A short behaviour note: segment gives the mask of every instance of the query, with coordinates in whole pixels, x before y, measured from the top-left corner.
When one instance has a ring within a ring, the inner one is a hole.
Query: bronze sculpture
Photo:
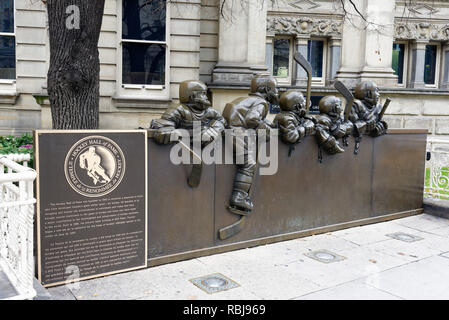
[[[307,74],[307,79],[308,79],[307,83],[306,108],[306,114],[308,113],[311,102],[311,95],[312,75],[313,71],[310,63],[300,52],[296,52],[294,56],[294,60],[298,63],[298,65],[302,67]]]
[[[322,161],[321,150],[322,149],[329,154],[343,153],[344,149],[339,144],[338,139],[343,139],[343,144],[347,146],[346,137],[353,132],[354,124],[350,121],[345,121],[342,115],[342,111],[341,100],[335,96],[324,96],[319,103],[319,108],[320,114],[317,118],[316,133],[316,137],[319,147],[319,160]]]
[[[235,156],[244,158],[243,164],[237,164],[237,171],[235,175],[233,189],[228,209],[233,213],[241,216],[240,220],[235,224],[220,230],[220,238],[225,239],[230,237],[240,231],[247,215],[251,213],[254,207],[250,197],[250,191],[252,186],[257,164],[257,151],[254,159],[250,158],[248,142],[245,138],[246,131],[249,129],[258,130],[262,129],[267,131],[267,137],[269,137],[269,132],[273,125],[266,118],[269,108],[270,103],[276,104],[278,100],[277,84],[274,77],[267,75],[255,75],[251,81],[251,87],[249,96],[238,98],[226,105],[223,114],[228,128],[233,130],[233,152]]]
[[[359,149],[361,138],[363,134],[368,134],[375,137],[385,134],[387,132],[388,126],[386,122],[382,118],[385,111],[389,104],[389,99],[383,107],[379,103],[380,94],[377,85],[371,81],[365,81],[356,85],[354,92],[355,100],[348,118],[354,123],[354,133],[356,140],[355,154],[357,154]]]
[[[223,117],[217,110],[213,109],[207,95],[207,86],[199,80],[188,80],[180,83],[179,89],[180,105],[166,111],[160,119],[153,120],[150,128],[155,130],[154,139],[158,144],[168,144],[179,140],[180,134],[176,129],[185,129],[192,132],[194,124],[196,121],[201,123],[201,137],[192,137],[195,139],[201,139],[202,146],[211,142],[222,134],[226,124],[226,122]],[[199,183],[202,169],[202,164],[194,164],[189,179],[189,185],[193,187],[197,187]]]
[[[181,104],[174,108],[168,110],[158,119],[152,121],[151,128],[157,130],[154,136],[156,142],[162,144],[168,144],[172,142],[170,138],[173,134],[174,130],[180,128],[189,130],[193,129],[193,124],[195,120],[201,122],[201,127],[202,141],[208,142],[213,140],[221,134],[225,126],[225,121],[221,114],[216,110],[211,108],[211,104],[207,96],[207,86],[199,80],[188,80],[180,83],[179,90],[180,100]]]
[[[336,88],[348,101],[343,118],[341,100],[335,96],[327,96],[321,99],[319,105],[320,115],[315,117],[307,115],[308,106],[306,100],[301,92],[293,90],[285,91],[279,100],[275,77],[268,75],[255,75],[251,81],[251,88],[249,96],[236,99],[226,105],[222,115],[212,107],[207,95],[207,86],[200,81],[193,80],[185,81],[180,84],[180,105],[165,112],[160,119],[153,120],[151,126],[154,138],[157,143],[164,144],[177,141],[180,135],[176,129],[192,130],[195,121],[201,122],[201,141],[206,144],[213,141],[223,133],[225,128],[229,129],[232,138],[232,151],[234,157],[243,159],[243,163],[237,163],[237,169],[234,179],[232,193],[229,203],[228,210],[241,218],[235,223],[219,230],[219,239],[224,240],[238,233],[244,226],[247,217],[255,209],[251,197],[253,182],[257,166],[257,147],[254,155],[250,149],[249,135],[254,134],[254,130],[265,130],[268,139],[272,128],[279,128],[282,141],[290,145],[289,156],[297,143],[309,135],[315,135],[319,146],[319,160],[322,161],[321,150],[329,154],[335,154],[345,152],[337,140],[341,138],[345,147],[347,143],[347,137],[352,134],[356,137],[356,153],[357,153],[361,137],[365,133],[376,137],[386,133],[387,125],[382,119],[389,102],[389,98],[383,108],[378,104],[379,94],[377,87],[373,82],[364,82],[358,85],[355,90],[357,100],[342,83],[337,81]],[[198,187],[202,165],[194,165],[188,184],[193,187]],[[273,124],[266,119],[271,104],[279,102],[282,112],[276,116]],[[298,55],[294,58],[305,70],[309,67],[302,56]],[[308,100],[310,100],[310,86],[308,86]]]
[[[280,135],[283,142],[290,145],[289,152],[289,157],[294,149],[294,145],[300,143],[305,136],[314,135],[315,133],[315,127],[316,119],[306,115],[306,100],[301,92],[293,90],[288,90],[281,95],[280,102],[281,113],[277,114],[273,123],[280,131]]]

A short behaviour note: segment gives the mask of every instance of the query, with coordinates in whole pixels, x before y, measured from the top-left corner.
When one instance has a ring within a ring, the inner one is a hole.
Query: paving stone
[[[400,232],[396,232],[391,234],[386,234],[386,236],[400,241],[409,242],[413,242],[422,240],[424,239],[420,237],[409,233]]]
[[[303,260],[306,258],[303,254],[310,251],[320,250],[324,248],[330,251],[337,253],[343,250],[355,249],[359,246],[344,239],[339,238],[329,234],[323,234],[319,235],[271,244],[262,246],[225,253],[225,257],[229,257],[228,262],[232,264],[232,260],[236,259],[247,264],[252,263],[261,266],[273,266],[291,263],[297,261]],[[209,259],[213,259],[211,255],[211,258],[208,257],[198,258],[205,263]]]
[[[434,229],[445,227],[449,226],[449,220],[442,218],[426,214],[411,216],[402,219],[394,220],[394,222],[400,225],[415,229],[421,231],[430,231]]]
[[[337,237],[332,233],[328,233],[326,234],[322,234],[300,239],[299,240],[300,247],[308,250],[309,251],[313,251],[317,250],[324,249],[337,253],[343,251],[353,249],[357,249],[358,245],[347,240]]]
[[[404,260],[379,252],[373,250],[369,250],[363,247],[338,252],[345,257],[346,259],[336,263],[326,264],[311,259],[307,259],[302,262],[297,262],[290,264],[288,268],[296,266],[295,268],[302,277],[317,284],[323,288],[327,288],[351,281],[398,266],[405,264]]]
[[[235,281],[239,283],[241,287],[245,288],[259,297],[265,299],[272,299],[276,300],[281,299],[288,299],[320,289],[320,286],[312,281],[305,279],[302,275],[302,270],[297,268],[297,265],[292,264],[285,266],[279,266],[268,268],[258,268],[257,265],[251,266],[241,266],[227,270],[226,275]]]
[[[185,282],[193,278],[219,271],[209,269],[195,259],[191,260],[144,269],[81,282],[79,284],[79,289],[70,289],[77,299],[89,300],[102,299],[136,299],[145,296],[151,291],[156,291],[162,287],[164,283],[169,283],[174,280],[182,280],[179,283]]]
[[[227,291],[219,292],[212,294],[208,294],[197,287],[188,281],[185,281],[182,285],[170,283],[166,284],[164,287],[158,288],[144,296],[138,298],[135,300],[260,300],[260,297],[242,287],[238,287]]]
[[[449,226],[445,227],[433,229],[429,231],[428,232],[432,234],[439,235],[444,237],[449,238]]]
[[[208,266],[196,259],[188,260],[189,264],[175,263],[145,270],[139,271],[140,274],[135,275],[136,281],[145,281],[151,284],[151,289],[144,292],[146,293],[137,299],[172,299],[176,300],[181,299],[190,300],[203,299],[201,300],[215,299],[219,300],[236,299],[261,299],[251,292],[230,275],[224,267],[218,265],[217,268]],[[215,273],[220,273],[236,282],[241,286],[226,291],[208,294],[197,287],[189,280]],[[159,269],[154,271],[151,269]]]
[[[410,233],[415,230],[398,224],[393,221],[389,221],[385,222],[367,225],[338,231],[332,233],[335,237],[341,238],[361,246],[377,242],[389,240],[390,238],[385,235],[388,234],[398,232]]]
[[[392,239],[385,241],[371,244],[366,246],[365,248],[369,249],[401,259],[408,262],[412,262],[439,254],[443,251],[434,249],[428,247],[428,243],[429,239],[425,239],[420,241],[410,243]]]
[[[343,230],[335,232],[199,258],[80,282],[78,289],[64,286],[48,289],[54,299],[133,299],[145,300],[170,299],[196,300],[263,299],[370,299],[427,298],[436,296],[431,290],[433,285],[440,297],[447,297],[449,293],[442,293],[443,287],[449,288],[449,228],[447,220],[425,215],[421,215],[403,219]],[[196,287],[190,280],[215,273],[220,273],[238,283],[241,286],[226,291],[209,294]],[[343,261],[326,264],[308,258],[303,254],[320,249],[324,249],[345,257]],[[386,234],[402,232],[422,237],[420,241],[409,243],[391,239]],[[405,270],[400,282],[394,278],[395,270]],[[407,290],[398,287],[404,286],[402,281],[417,282],[417,284],[408,284],[404,287],[415,292],[406,294]],[[436,276],[427,274],[439,269],[446,269],[436,272]],[[425,289],[420,296],[420,286]]]
[[[223,274],[237,282],[242,287],[263,299],[288,299],[320,289],[320,288],[315,282],[302,278],[302,271],[295,262],[288,262],[284,259],[284,263],[276,260],[270,253],[264,254],[259,251],[256,257],[251,253],[253,249],[249,249],[244,256],[243,253],[219,255],[206,257],[198,259],[209,266],[216,268],[221,268]],[[300,253],[297,253],[301,260],[308,259]],[[294,256],[297,262],[298,257]],[[265,249],[270,246],[264,246]]]
[[[400,300],[400,298],[391,294],[385,292],[364,283],[365,281],[357,280],[334,287],[326,289],[302,296],[295,299],[296,300]]]
[[[64,285],[61,286],[48,288],[47,290],[53,300],[76,300],[75,296],[72,293],[68,287]]]
[[[406,299],[449,299],[449,259],[439,256],[434,256],[422,260],[383,272],[380,276],[380,280],[378,284],[370,284],[384,291]]]

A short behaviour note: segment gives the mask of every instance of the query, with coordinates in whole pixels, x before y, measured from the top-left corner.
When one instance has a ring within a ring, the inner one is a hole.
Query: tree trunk
[[[103,16],[105,0],[47,0],[47,6],[49,26],[50,50],[50,65],[48,75],[48,91],[51,108],[52,120],[54,129],[97,129],[99,125],[99,74],[100,68],[98,48],[98,43]],[[79,8],[79,17],[76,15]],[[78,18],[79,24],[75,23]]]

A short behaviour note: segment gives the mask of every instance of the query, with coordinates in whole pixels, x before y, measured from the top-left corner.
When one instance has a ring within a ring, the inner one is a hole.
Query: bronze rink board
[[[170,152],[172,145],[159,145],[149,138],[148,145],[148,224],[148,239],[149,257],[173,254],[200,248],[214,247],[214,193],[215,165],[204,166],[200,186],[195,189],[188,186],[187,181],[192,165],[173,165],[170,160]]]
[[[197,190],[187,186],[187,178],[190,171],[190,165],[173,165],[169,158],[171,146],[159,146],[149,139],[149,171],[148,205],[149,211],[149,265],[151,266],[263,244],[397,218],[422,212],[426,144],[427,134],[426,130],[393,129],[387,135],[376,138],[363,136],[358,156],[353,154],[354,139],[349,137],[345,153],[332,156],[323,153],[323,163],[318,163],[318,149],[314,137],[306,137],[288,158],[288,146],[279,141],[278,172],[271,176],[256,176],[251,197],[256,207],[247,219],[244,229],[235,236],[223,241],[218,238],[218,230],[237,221],[240,217],[227,210],[236,169],[235,165],[204,165],[201,182]]]

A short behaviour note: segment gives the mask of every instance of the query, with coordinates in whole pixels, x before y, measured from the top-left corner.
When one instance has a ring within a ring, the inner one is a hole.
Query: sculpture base
[[[239,233],[224,240],[220,240],[219,230],[236,222],[239,218],[227,209],[232,190],[235,165],[214,165],[204,166],[202,180],[198,188],[192,189],[185,182],[191,167],[186,165],[174,165],[169,161],[170,146],[160,146],[149,140],[149,265],[151,266],[280,241],[372,223],[384,221],[422,213],[427,130],[412,130],[398,129],[389,131],[387,135],[375,139],[364,135],[358,156],[353,155],[354,139],[350,138],[345,153],[332,156],[324,155],[322,164],[317,161],[318,149],[314,137],[307,137],[297,147],[292,156],[288,157],[288,146],[279,142],[279,164],[277,174],[270,176],[256,176],[254,184],[253,201],[255,205],[253,212],[245,221],[245,225]]]

